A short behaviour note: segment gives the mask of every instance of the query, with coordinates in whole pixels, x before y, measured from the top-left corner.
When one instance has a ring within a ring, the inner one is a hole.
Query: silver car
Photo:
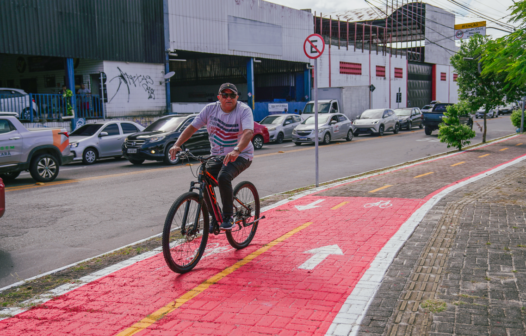
[[[355,131],[354,135],[365,134],[376,134],[382,136],[387,131],[393,131],[394,135],[398,133],[400,128],[399,122],[399,118],[392,109],[370,109],[363,112],[354,122]]]
[[[295,127],[300,124],[302,120],[299,115],[285,114],[274,114],[266,117],[258,123],[268,128],[270,142],[274,142],[279,144],[286,140],[292,140],[292,133]]]
[[[112,121],[104,123],[99,123],[87,124],[80,127],[70,134],[69,138],[71,151],[74,155],[74,160],[82,160],[84,164],[93,164],[97,159],[105,157],[111,157],[120,158],[122,155],[122,146],[127,135],[144,130],[144,127],[134,122],[126,121]]]
[[[31,115],[30,110],[30,95],[23,90],[12,88],[0,88],[0,111],[15,112],[17,118],[22,119],[29,120]],[[32,108],[34,117],[38,114],[38,108],[37,104],[33,100]]]
[[[323,144],[328,144],[331,140],[344,139],[350,142],[353,138],[353,126],[351,121],[343,114],[338,113],[336,114],[324,114],[318,116],[318,139]],[[293,134],[293,140],[295,144],[299,146],[303,143],[310,143],[314,142],[316,137],[315,130],[315,116],[310,116],[294,129]]]

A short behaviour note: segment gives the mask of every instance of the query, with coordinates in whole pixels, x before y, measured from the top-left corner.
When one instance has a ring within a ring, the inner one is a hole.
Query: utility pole
[[[522,100],[522,109],[521,120],[520,129],[520,133],[523,133],[524,131],[524,116],[526,100],[526,97],[523,97]]]

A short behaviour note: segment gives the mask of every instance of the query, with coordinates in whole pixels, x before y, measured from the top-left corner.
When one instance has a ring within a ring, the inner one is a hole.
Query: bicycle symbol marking
[[[386,208],[391,207],[393,204],[390,203],[390,201],[378,201],[380,202],[373,203],[369,203],[364,205],[364,208],[370,208],[376,206],[383,209]]]

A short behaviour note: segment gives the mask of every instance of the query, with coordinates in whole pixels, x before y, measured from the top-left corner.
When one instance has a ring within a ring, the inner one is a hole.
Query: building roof
[[[385,8],[378,9],[373,7],[366,8],[347,10],[343,10],[331,13],[330,15],[323,15],[324,18],[329,18],[331,15],[333,19],[337,19],[339,17],[340,20],[353,22],[368,21],[381,20],[386,18],[385,13]],[[393,8],[387,8],[387,14],[389,15],[393,12]]]

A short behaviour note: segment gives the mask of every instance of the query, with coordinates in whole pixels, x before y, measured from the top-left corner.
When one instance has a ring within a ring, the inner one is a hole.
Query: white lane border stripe
[[[162,246],[153,250],[149,251],[95,272],[79,279],[75,283],[71,283],[60,286],[48,292],[23,302],[21,306],[30,306],[34,304],[42,304],[53,298],[67,293],[89,283],[97,280],[126,267],[154,256],[162,251]],[[409,168],[413,166],[450,157],[481,148],[514,138],[519,135],[514,135],[465,151],[448,154],[439,157],[435,157],[405,165],[399,166],[369,174],[365,173],[358,177],[337,182],[320,187],[308,190],[263,208],[260,210],[263,212],[270,210],[305,196],[345,184],[351,183],[355,181],[365,179],[403,169]],[[7,286],[0,289],[1,292],[10,288],[22,285],[27,282],[43,277],[80,264],[112,253],[127,247],[132,246],[162,235],[161,233],[135,242],[87,259],[71,264]],[[0,321],[7,318],[8,315],[14,316],[24,312],[29,309],[25,308],[15,307],[0,309],[0,313],[7,317],[0,317]]]
[[[443,197],[456,190],[486,177],[520,162],[526,159],[526,155],[517,159],[502,165],[494,169],[454,185],[440,192],[420,207],[400,228],[397,232],[380,251],[368,269],[361,278],[341,308],[325,335],[337,336],[344,335],[356,336],[360,328],[360,324],[363,319],[383,280],[385,274],[398,252],[409,238],[430,209],[432,209]]]

